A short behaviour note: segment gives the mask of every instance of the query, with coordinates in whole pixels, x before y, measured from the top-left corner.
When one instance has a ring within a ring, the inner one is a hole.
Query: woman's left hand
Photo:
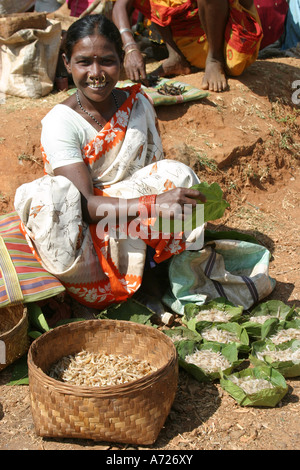
[[[197,201],[203,202],[202,203],[206,202],[206,196],[199,191],[194,189],[184,188],[176,188],[158,195],[156,198],[156,215],[164,218],[177,219],[182,219],[186,216],[191,214],[193,209],[197,206]]]

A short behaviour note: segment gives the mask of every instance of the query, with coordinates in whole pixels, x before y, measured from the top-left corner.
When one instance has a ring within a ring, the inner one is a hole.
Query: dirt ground
[[[300,234],[298,225],[300,218],[300,106],[292,103],[292,82],[300,79],[299,60],[291,58],[257,60],[241,78],[229,80],[230,89],[222,94],[212,93],[205,99],[187,104],[157,107],[157,111],[166,157],[183,161],[192,167],[202,180],[219,183],[230,206],[223,218],[212,225],[213,229],[237,229],[255,236],[271,251],[270,274],[277,282],[276,288],[268,298],[280,300],[291,306],[300,306]],[[176,398],[169,415],[152,450],[285,450],[300,450],[300,382],[298,378],[287,380],[289,392],[276,408],[242,408],[217,383],[201,384],[181,370]],[[54,104],[63,100],[67,93],[52,93],[36,101],[7,97],[0,107],[0,214],[13,210],[14,191],[20,185],[43,174],[39,144],[41,120]],[[0,450],[74,450],[137,449],[137,447],[91,441],[43,439],[36,435],[31,415],[28,386],[6,386],[11,376],[11,367],[0,372]],[[183,82],[197,86],[201,84],[202,72],[179,78]]]

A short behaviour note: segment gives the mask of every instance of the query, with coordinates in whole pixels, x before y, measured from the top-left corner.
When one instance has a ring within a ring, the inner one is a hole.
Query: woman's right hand
[[[138,48],[133,47],[132,49],[128,48],[128,51],[125,53],[124,64],[125,71],[128,78],[129,79],[136,82],[140,81],[144,81],[147,79],[146,74],[145,66],[142,54],[141,53]]]

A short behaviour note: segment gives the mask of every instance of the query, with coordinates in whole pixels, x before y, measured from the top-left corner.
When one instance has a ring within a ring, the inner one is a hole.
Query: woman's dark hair
[[[88,36],[98,34],[103,36],[114,44],[118,55],[121,61],[123,60],[123,52],[121,36],[118,29],[115,24],[102,14],[96,14],[92,15],[89,15],[74,22],[69,28],[67,32],[64,44],[64,51],[68,62],[70,61],[73,49],[73,48],[78,41]]]

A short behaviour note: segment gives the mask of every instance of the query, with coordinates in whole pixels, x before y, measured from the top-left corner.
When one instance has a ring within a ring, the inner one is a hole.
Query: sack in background
[[[210,241],[200,251],[185,251],[172,257],[169,267],[169,273],[170,291],[165,294],[162,300],[178,314],[183,314],[185,304],[193,302],[198,305],[202,305],[215,298],[223,297],[237,306],[242,306],[246,310],[271,293],[275,286],[275,280],[269,276],[269,265],[270,253],[263,245],[237,240],[226,239]]]
[[[42,29],[44,30],[47,26],[47,20],[46,13],[34,13],[27,14],[17,13],[14,14],[0,15],[0,37],[7,39],[16,32],[23,29]]]
[[[1,0],[0,3],[0,14],[9,14],[17,12],[25,12],[29,10],[33,5],[34,7],[35,1],[33,0]]]
[[[0,67],[1,71],[0,82],[0,92],[10,95],[17,96],[23,98],[39,98],[48,94],[52,91],[54,82],[61,41],[61,23],[57,21],[46,19],[45,14],[37,13],[27,13],[23,15],[23,23],[17,15],[10,15],[8,18],[0,18],[0,26],[2,19],[6,22],[5,28],[2,24],[2,31],[4,31],[4,36],[8,36],[9,30],[15,31],[7,37],[0,36]],[[27,27],[28,24],[43,26],[41,27]],[[21,28],[16,31],[16,27]]]

